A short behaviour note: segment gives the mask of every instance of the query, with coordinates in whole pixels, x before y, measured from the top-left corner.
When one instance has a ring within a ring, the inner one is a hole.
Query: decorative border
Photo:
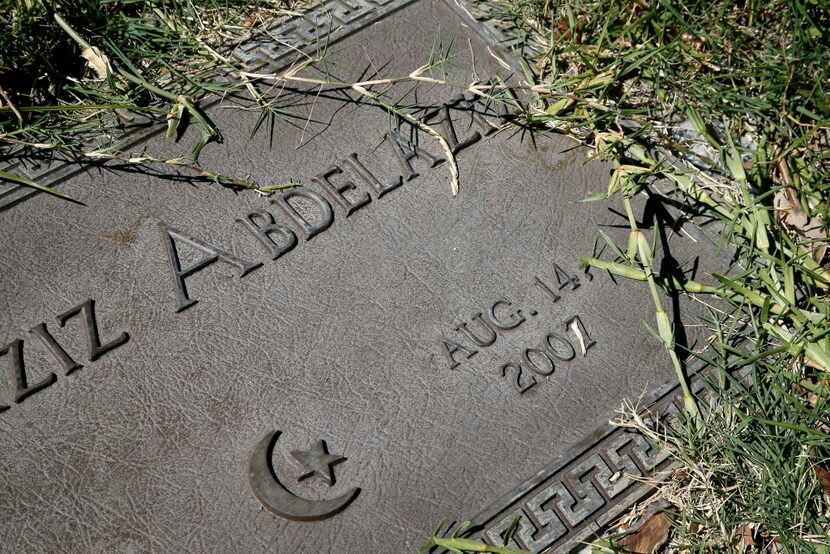
[[[639,480],[667,470],[672,464],[669,454],[650,443],[641,434],[608,424],[600,427],[578,444],[484,510],[472,520],[472,534],[493,545],[502,545],[504,534],[514,519],[518,518],[518,524],[508,544],[513,547],[533,551],[567,552],[583,546],[583,542],[596,535],[637,502],[643,500],[653,492],[653,488]],[[640,400],[648,406],[644,413],[652,422],[671,425],[682,412],[682,401],[679,384],[665,384]],[[707,397],[704,379],[696,378],[692,388],[699,399]]]
[[[668,453],[660,451],[640,434],[613,426],[609,423],[597,429],[582,441],[473,518],[470,533],[492,544],[501,544],[503,534],[517,517],[518,525],[509,544],[514,547],[540,552],[544,550],[562,552],[580,547],[581,542],[595,535],[632,506],[651,494],[652,488],[636,479],[664,471],[672,465]],[[260,38],[249,40],[236,48],[229,54],[252,71],[275,71],[288,65],[302,56],[346,37],[412,3],[417,0],[325,0],[300,14],[276,19]],[[65,159],[55,159],[41,164],[29,161],[0,162],[0,170],[17,172],[45,186],[53,187],[86,169],[81,165]],[[504,51],[518,45],[518,41],[509,42],[493,22],[487,20],[487,4],[466,0],[446,0],[471,29],[492,46]],[[679,384],[667,384],[653,391],[642,400],[651,416],[668,423],[682,412]],[[28,187],[0,182],[0,212],[40,192]],[[163,131],[164,125],[151,125],[132,132],[117,146],[123,150]],[[704,379],[696,378],[692,386],[699,398],[705,392]],[[697,226],[685,225],[699,238],[701,234]],[[505,55],[505,60],[515,66],[513,58]],[[220,101],[216,99],[205,105],[212,106]]]
[[[258,38],[247,41],[229,53],[251,71],[274,71],[287,66],[297,59],[326,45],[334,43],[399,10],[416,0],[324,0],[298,14],[277,18]],[[14,172],[47,187],[56,187],[63,181],[84,171],[85,167],[73,160],[57,157],[42,161],[14,159],[0,162],[0,171]],[[27,186],[0,181],[0,212],[41,192]],[[161,132],[165,127],[161,124],[154,124],[131,131],[117,145],[117,149],[124,150]],[[214,99],[203,106],[208,107],[217,104],[220,99]]]
[[[515,519],[519,521],[507,545],[536,552],[583,552],[586,546],[636,503],[645,500],[656,491],[646,480],[669,472],[676,466],[668,452],[662,451],[637,432],[611,425],[610,421],[520,485],[485,509],[472,520],[468,536],[474,536],[492,545],[501,545],[506,531]],[[640,399],[640,417],[653,429],[677,428],[684,418],[682,395],[679,383],[667,383]],[[698,359],[687,371],[691,376],[690,386],[703,414],[715,412],[720,405],[714,373],[709,366]],[[750,368],[742,368],[732,375],[746,386],[752,386],[753,374]]]

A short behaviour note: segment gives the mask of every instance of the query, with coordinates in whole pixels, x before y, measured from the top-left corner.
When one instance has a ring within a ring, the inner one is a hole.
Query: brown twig
[[[22,115],[11,100],[9,96],[5,92],[1,86],[0,89],[0,94],[7,104],[10,109],[15,115],[20,123],[23,124],[23,119]]]

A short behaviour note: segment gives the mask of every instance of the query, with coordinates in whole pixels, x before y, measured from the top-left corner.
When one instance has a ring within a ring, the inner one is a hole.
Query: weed
[[[54,2],[43,0],[0,0],[0,123],[0,155],[4,158],[32,156],[40,158],[66,153],[71,157],[114,158],[126,161],[132,160],[118,149],[118,143],[132,129],[167,120],[169,136],[176,133],[180,122],[188,119],[198,125],[203,133],[188,153],[170,162],[187,168],[198,167],[199,154],[207,142],[221,139],[221,132],[199,108],[199,102],[212,95],[233,93],[245,86],[240,79],[219,83],[215,77],[227,70],[228,60],[218,53],[264,31],[262,22],[285,12],[292,4],[287,0],[155,0],[136,2],[73,0]],[[3,172],[0,178],[39,188],[43,187],[19,176]],[[169,160],[147,156],[140,163],[165,163]],[[221,181],[219,173],[205,171]]]
[[[830,43],[830,11],[825,1],[787,0],[732,2],[721,0],[578,0],[572,1],[490,0],[479,7],[479,16],[495,20],[515,45],[537,103],[526,123],[566,133],[594,148],[598,157],[612,161],[616,167],[607,190],[588,200],[620,195],[626,200],[646,188],[672,203],[685,205],[690,214],[720,222],[723,242],[734,254],[735,271],[728,275],[713,274],[715,285],[681,280],[653,271],[649,243],[632,219],[628,248],[610,244],[615,259],[582,258],[584,263],[615,275],[647,282],[655,300],[658,335],[676,368],[678,355],[670,327],[662,316],[657,286],[672,294],[712,295],[732,305],[736,311],[713,324],[713,356],[708,362],[722,373],[719,392],[724,407],[703,418],[687,399],[690,426],[652,438],[673,452],[686,477],[660,482],[658,496],[671,499],[676,507],[674,546],[679,550],[744,549],[732,540],[748,528],[754,537],[792,551],[822,551],[828,541],[827,507],[812,468],[827,463],[826,372],[830,370],[830,331],[828,301],[830,275],[825,264],[830,211],[827,144],[830,139],[830,69],[825,53]],[[751,367],[755,375],[752,389],[730,382],[732,372],[741,365]]]

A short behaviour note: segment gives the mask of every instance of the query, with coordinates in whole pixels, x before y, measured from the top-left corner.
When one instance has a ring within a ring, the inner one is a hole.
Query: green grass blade
[[[41,185],[27,178],[4,171],[0,170],[0,179],[4,179],[13,182],[62,198],[74,201],[71,197],[55,189]]]

